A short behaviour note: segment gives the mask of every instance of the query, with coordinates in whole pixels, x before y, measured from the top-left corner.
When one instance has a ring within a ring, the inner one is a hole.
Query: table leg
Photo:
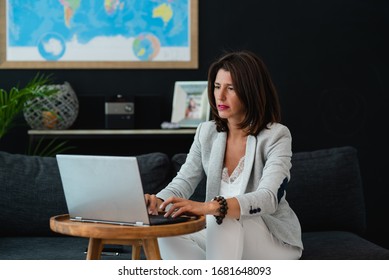
[[[134,243],[132,245],[132,260],[140,260],[141,250],[142,246],[142,242],[139,240],[134,240]]]
[[[90,238],[89,241],[87,255],[86,259],[89,260],[99,260],[100,258],[103,247],[103,244],[102,239],[92,238]]]
[[[143,248],[144,251],[147,259],[150,260],[161,260],[160,252],[158,244],[157,238],[151,238],[149,239],[144,239],[142,240]]]

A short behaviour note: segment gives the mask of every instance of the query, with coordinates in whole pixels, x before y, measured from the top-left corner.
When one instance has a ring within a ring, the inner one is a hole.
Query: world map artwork
[[[186,61],[190,60],[190,0],[8,0],[6,5],[7,13],[7,59],[12,61],[155,61],[169,61],[173,60]]]

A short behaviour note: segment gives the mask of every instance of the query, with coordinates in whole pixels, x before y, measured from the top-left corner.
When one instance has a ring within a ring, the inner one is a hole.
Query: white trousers
[[[221,225],[217,224],[214,217],[208,215],[206,219],[206,229],[200,231],[192,234],[170,237],[159,238],[158,241],[162,259],[169,260],[182,260],[193,259],[202,260],[206,259],[213,260],[236,260],[245,259],[288,260],[299,259],[302,253],[301,249],[284,243],[273,236],[269,231],[266,225],[261,218],[248,218],[239,220],[227,218],[224,219]]]

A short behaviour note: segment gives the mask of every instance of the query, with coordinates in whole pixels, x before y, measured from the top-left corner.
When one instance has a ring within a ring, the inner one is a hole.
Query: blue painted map
[[[19,61],[175,61],[190,61],[190,0],[7,0],[7,60]]]

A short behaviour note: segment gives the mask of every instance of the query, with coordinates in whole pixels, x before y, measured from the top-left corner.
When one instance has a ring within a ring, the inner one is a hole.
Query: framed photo
[[[160,69],[167,68],[198,68],[198,0],[153,1],[147,0],[107,0],[103,1],[87,0],[57,0],[53,1],[41,0],[0,0],[0,69],[54,69],[85,68],[89,69],[100,68],[115,69],[138,68]]]
[[[173,101],[172,114],[171,122],[176,123],[183,128],[193,127],[197,127],[199,123],[209,120],[210,116],[210,106],[208,102],[207,81],[175,81]]]

